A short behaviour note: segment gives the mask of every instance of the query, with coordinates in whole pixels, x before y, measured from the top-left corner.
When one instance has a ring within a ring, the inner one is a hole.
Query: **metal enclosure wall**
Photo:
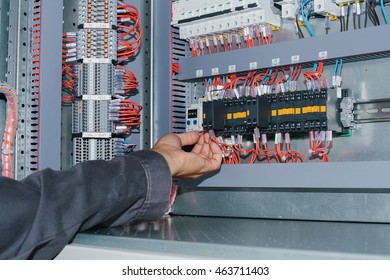
[[[19,123],[17,133],[15,157],[16,178],[20,180],[38,169],[50,167],[56,169],[60,168],[60,138],[61,109],[60,105],[61,89],[61,53],[62,15],[63,11],[62,0],[46,1],[20,1],[9,1],[9,30],[7,64],[7,82],[15,88],[19,96]],[[33,59],[33,48],[37,47],[39,43],[39,56]],[[34,60],[39,61],[38,70],[34,70],[32,64]],[[38,31],[39,40],[32,41],[34,31]],[[33,12],[38,20],[33,22]],[[34,81],[38,75],[40,81]]]
[[[253,165],[246,164],[222,166],[221,171],[196,181],[180,181],[180,192],[172,211],[177,215],[265,218],[373,222],[389,222],[390,186],[385,176],[390,163],[387,156],[390,151],[386,142],[390,129],[389,122],[361,124],[351,137],[334,139],[330,164],[308,163],[300,165],[287,164]],[[258,68],[272,67],[276,57],[279,65],[290,65],[293,56],[299,55],[304,67],[309,67],[309,62],[318,60],[323,51],[327,51],[324,74],[331,77],[334,59],[341,57],[346,58],[343,73],[343,88],[351,89],[356,100],[388,98],[389,79],[387,77],[389,62],[388,55],[389,49],[382,36],[390,31],[389,25],[349,31],[342,33],[332,30],[329,35],[323,36],[322,30],[316,37],[297,40],[281,30],[281,41],[257,48],[222,53],[197,57],[188,56],[180,60],[180,80],[200,83],[218,67],[218,74],[227,74],[232,64],[237,72],[250,70],[254,61]],[[296,140],[295,147],[305,150],[306,140]],[[197,94],[193,88],[186,90],[192,99],[204,93]],[[286,24],[286,30],[291,31],[294,26]]]

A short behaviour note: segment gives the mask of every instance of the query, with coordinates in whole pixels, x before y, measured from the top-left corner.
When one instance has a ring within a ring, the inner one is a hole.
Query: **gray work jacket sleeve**
[[[20,182],[6,178],[0,176],[0,259],[52,259],[71,241],[78,232],[99,226],[107,227],[120,225],[139,220],[152,220],[160,218],[167,209],[172,185],[170,171],[166,161],[160,154],[152,151],[139,151],[125,157],[118,157],[111,161],[93,161],[81,163],[66,171],[55,171],[48,169],[33,174]]]

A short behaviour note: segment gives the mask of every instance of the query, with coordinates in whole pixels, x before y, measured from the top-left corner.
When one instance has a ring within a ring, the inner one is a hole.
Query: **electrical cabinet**
[[[163,135],[170,132],[207,131],[223,151],[224,163],[220,171],[195,181],[178,180],[179,192],[167,218],[152,224],[131,225],[118,229],[103,229],[78,235],[63,257],[75,257],[72,252],[93,252],[114,257],[118,249],[126,248],[125,258],[140,250],[163,257],[246,258],[357,258],[390,256],[381,233],[389,231],[390,186],[385,176],[390,163],[387,141],[390,134],[390,109],[388,69],[390,48],[385,39],[390,33],[387,3],[370,1],[280,1],[264,0],[212,1],[168,0],[162,1],[118,0],[44,0],[8,1],[0,3],[0,78],[15,87],[19,98],[18,112],[19,117],[14,154],[15,178],[20,179],[37,170],[45,168],[64,169],[86,160],[102,159],[107,160],[141,149],[148,149]],[[0,115],[0,125],[5,125],[6,114]],[[5,102],[0,101],[0,111],[5,113]],[[359,242],[370,244],[364,249],[358,247]],[[338,238],[350,235],[349,241]]]

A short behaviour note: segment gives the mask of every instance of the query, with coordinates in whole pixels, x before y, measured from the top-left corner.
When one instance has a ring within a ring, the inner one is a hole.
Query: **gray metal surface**
[[[10,4],[10,0],[2,0],[0,3],[0,80],[5,80],[5,75],[7,71],[7,62],[8,42],[9,37],[8,39],[9,13],[8,15]]]
[[[140,250],[134,250],[116,249],[104,247],[89,246],[83,245],[71,244],[66,246],[62,252],[54,260],[157,260],[168,260],[189,259],[189,256],[173,254],[165,253],[161,253],[151,252]]]
[[[179,255],[195,258],[250,259],[351,259],[390,258],[390,225],[384,224],[344,223],[264,220],[250,219],[187,217],[173,216],[160,221],[126,226],[118,228],[96,230],[78,235],[73,242],[72,246],[89,246],[123,250],[134,252],[140,251],[149,253]]]
[[[8,17],[9,5],[10,5],[9,0],[5,0],[0,2],[0,80],[6,81],[7,64],[8,44],[8,35],[9,15]],[[3,139],[4,130],[1,128],[5,128],[6,115],[6,103],[4,97],[0,95],[0,139]],[[2,169],[1,166],[1,158],[0,161],[0,173]]]
[[[312,220],[335,221],[374,222],[380,222],[389,223],[390,219],[389,215],[390,211],[390,194],[388,191],[346,190],[336,190],[281,189],[277,190],[273,189],[256,189],[238,188],[180,188],[179,194],[172,209],[173,214],[182,215],[211,216],[253,218],[289,219]]]
[[[9,14],[9,31],[7,69],[7,82],[16,88],[19,101],[19,121],[15,145],[16,149],[15,164],[16,179],[21,179],[37,170],[37,164],[42,168],[51,167],[57,170],[60,166],[60,132],[61,110],[60,106],[61,70],[62,0],[51,1],[44,4],[41,10],[42,21],[41,26],[41,39],[39,65],[40,69],[33,73],[32,56],[32,48],[37,46],[32,42],[32,19],[33,7],[41,5],[32,1],[20,1],[10,1]],[[33,85],[31,81],[37,72],[40,78],[39,90],[31,88]],[[40,98],[32,93],[37,90],[40,94]],[[37,145],[39,138],[39,148]]]
[[[140,149],[149,149],[153,144],[153,135],[154,131],[153,126],[153,120],[154,100],[151,96],[153,95],[154,85],[153,69],[154,49],[153,45],[154,41],[154,37],[151,35],[154,29],[153,14],[152,10],[154,1],[141,1],[138,4],[142,6],[141,21],[143,28],[142,44],[140,62],[138,66],[138,78],[142,87],[141,96],[141,103],[143,107],[142,118],[142,123],[140,137]]]
[[[40,108],[39,121],[40,128],[39,151],[39,169],[49,168],[60,169],[61,157],[61,99],[62,59],[63,0],[52,0],[50,1],[43,1],[41,11],[42,22],[41,45],[40,49],[41,53],[40,86]]]
[[[152,88],[151,101],[153,105],[150,116],[152,124],[151,128],[153,133],[151,136],[151,144],[154,144],[158,139],[160,137],[170,131],[172,114],[170,111],[171,105],[171,98],[169,94],[171,91],[171,50],[170,27],[170,1],[152,0],[152,21],[153,30],[151,40],[153,60],[152,61],[152,74],[151,78]]]
[[[30,133],[27,124],[21,120],[26,120],[29,108],[31,105],[28,95],[28,64],[29,66],[28,58],[29,54],[27,50],[26,46],[22,46],[22,42],[28,42],[28,25],[28,2],[24,2],[20,1],[10,1],[9,14],[9,32],[7,62],[7,74],[6,72],[7,82],[14,87],[18,95],[19,108],[18,109],[18,120],[19,120],[15,143],[15,155],[14,159],[15,171],[15,176],[17,179],[21,179],[31,172],[28,160],[31,155],[31,151],[28,147]]]
[[[319,60],[333,60],[341,57],[348,61],[348,57],[352,60],[359,56],[368,55],[368,58],[382,57],[376,54],[381,53],[387,55],[390,49],[387,43],[387,41],[382,38],[390,36],[390,27],[386,25],[371,28],[335,33],[324,36],[320,36],[296,40],[275,43],[258,47],[239,50],[239,55],[235,55],[231,52],[225,52],[208,56],[192,57],[184,58],[180,60],[181,69],[180,74],[180,80],[190,80],[212,76],[213,68],[218,68],[218,75],[222,75],[229,74],[229,66],[235,65],[237,72],[247,71],[252,70],[251,63],[257,62],[257,69],[263,69],[278,66],[292,65],[293,62],[301,64]],[[272,64],[272,59],[279,59],[279,65]],[[202,75],[196,74],[200,70],[204,71]],[[323,52],[326,52],[326,59],[320,58],[324,56]],[[298,62],[295,56],[299,56]]]
[[[188,181],[181,181],[180,185],[197,185],[201,187],[235,187],[239,186],[251,188],[302,188],[325,189],[383,189],[390,190],[390,183],[387,179],[386,174],[390,167],[390,162],[387,161],[383,162],[350,162],[346,163],[334,162],[325,163],[287,164],[255,164],[223,165],[217,176],[210,175],[200,180]]]
[[[390,99],[385,99],[383,100],[373,100],[364,102],[356,103],[354,105],[354,116],[355,122],[382,122],[386,121],[386,122],[390,121]]]

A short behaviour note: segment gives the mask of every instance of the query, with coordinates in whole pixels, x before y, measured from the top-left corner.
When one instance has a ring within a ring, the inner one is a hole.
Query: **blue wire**
[[[337,72],[337,70],[339,61],[337,58],[336,63],[334,69],[334,76],[336,76]]]
[[[338,76],[341,76],[342,66],[343,68],[343,63],[342,59],[340,59],[340,63],[338,71]]]
[[[317,62],[315,62],[313,66],[313,71],[315,72],[317,70],[318,66]]]
[[[383,16],[386,24],[388,24],[388,20],[386,11],[385,10],[384,1],[382,0],[380,0],[380,4]]]
[[[292,73],[293,74],[295,70],[294,71],[294,67],[292,67],[292,69],[291,73],[287,79],[287,81],[290,81],[292,77]]]
[[[273,72],[272,68],[271,70],[270,68],[269,74],[272,74]],[[265,78],[268,82],[270,79],[269,75],[268,77]],[[268,84],[268,83],[267,82],[267,84]]]
[[[312,38],[313,36],[314,38],[315,34],[309,23],[308,19],[310,12],[309,12],[312,7],[312,5],[310,5],[308,9],[308,13],[309,14],[305,15],[304,10],[304,6],[308,4],[308,3],[313,0],[305,0],[302,5],[301,8],[301,12],[302,18]]]

